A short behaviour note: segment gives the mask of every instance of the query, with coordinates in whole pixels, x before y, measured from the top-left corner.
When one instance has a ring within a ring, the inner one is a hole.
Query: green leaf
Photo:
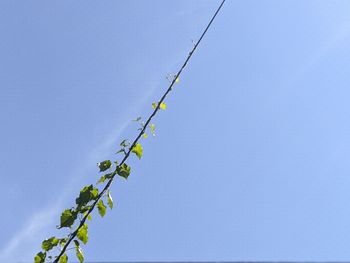
[[[141,117],[137,117],[137,118],[133,120],[133,121],[137,122],[141,120],[143,118]]]
[[[127,139],[124,139],[120,144],[121,147],[125,147],[129,146],[130,143],[129,143]]]
[[[58,245],[59,241],[60,240],[55,237],[50,237],[52,238],[47,239],[42,242],[42,249],[46,251],[48,251],[52,249],[54,247]]]
[[[165,110],[167,106],[166,105],[164,102],[161,102],[159,106],[160,109]],[[158,104],[158,103],[153,102],[152,104],[152,108],[155,109],[157,108]]]
[[[60,263],[67,263],[68,261],[68,256],[65,254],[64,254],[60,257],[59,262]]]
[[[92,201],[93,200],[97,199],[99,192],[98,194],[98,189],[97,188],[93,188],[90,192],[91,196]]]
[[[137,143],[132,149],[132,152],[135,153],[138,158],[141,159],[143,152],[143,150],[141,144]]]
[[[78,247],[80,246],[80,244],[78,240],[74,240],[75,246]]]
[[[123,148],[119,150],[115,153],[117,154],[122,153],[126,154],[126,150]]]
[[[150,124],[149,127],[151,130],[152,135],[155,136],[155,124]]]
[[[89,225],[85,224],[78,230],[77,234],[77,238],[83,242],[85,245],[88,241],[88,226]]]
[[[87,220],[92,220],[92,216],[91,213],[87,216]],[[84,214],[84,218],[86,216],[88,212],[85,212]],[[90,206],[90,208],[91,208],[91,207]]]
[[[62,247],[66,244],[67,240],[67,238],[61,238],[63,239],[59,239],[59,243],[61,247],[62,245]]]
[[[110,208],[111,210],[113,207],[113,201],[110,191],[108,191],[108,196],[107,194],[108,202],[107,200],[108,205]]]
[[[104,174],[103,176],[101,176],[97,183],[97,184],[102,183],[104,182],[106,178]]]
[[[79,260],[80,263],[83,263],[84,261],[84,256],[82,251],[80,247],[81,246],[76,246],[76,255]]]
[[[102,183],[107,179],[109,179],[113,177],[116,173],[114,172],[110,173],[109,173],[102,176],[101,177],[97,183],[97,184]],[[117,162],[115,162],[116,164],[117,166]]]
[[[111,167],[112,163],[110,160],[105,160],[105,161],[98,163],[98,167],[100,168],[100,172],[101,172],[105,171]]]
[[[79,212],[84,214],[88,212],[86,211],[89,211],[91,208],[91,206],[89,205],[85,206],[84,206],[80,208]]]
[[[105,175],[106,179],[109,179],[115,176],[116,172],[112,172],[114,173],[110,173]],[[114,163],[117,165],[117,162]]]
[[[123,163],[120,167],[119,165],[116,170],[118,175],[126,179],[127,179],[130,174],[131,170],[131,169],[127,164]]]
[[[77,217],[77,213],[73,210],[72,209],[68,209],[64,211],[63,211],[61,215],[60,222],[60,228],[65,227],[71,227],[74,223]]]
[[[106,207],[101,199],[97,204],[98,211],[101,217],[105,217],[104,216],[106,213]]]
[[[148,134],[147,133],[143,133],[143,138],[146,138],[144,139],[148,138]]]
[[[175,83],[179,83],[180,81],[179,77],[177,77],[175,81]]]
[[[76,198],[76,204],[78,205],[78,209],[90,202],[92,200],[96,200],[98,196],[98,189],[93,187],[93,185],[89,185],[91,186],[86,186],[81,189],[83,190],[81,190],[78,198]]]
[[[44,263],[46,258],[46,252],[42,253],[44,252],[39,252],[34,258],[34,263]]]

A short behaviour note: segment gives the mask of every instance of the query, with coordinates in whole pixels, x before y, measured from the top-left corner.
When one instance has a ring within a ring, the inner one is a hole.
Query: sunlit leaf
[[[46,258],[46,252],[42,253],[44,252],[39,252],[34,258],[34,263],[44,263]]]
[[[149,126],[151,130],[152,135],[155,136],[155,124],[150,124]]]
[[[81,246],[76,246],[76,255],[80,263],[83,263],[84,261],[84,256],[82,251],[80,247]]]
[[[115,174],[115,172],[111,173],[109,173],[104,175],[100,177],[99,182],[98,180],[97,184],[102,183],[106,180],[112,178]],[[117,164],[116,161],[115,163]]]
[[[148,134],[147,133],[143,133],[143,138],[146,138],[144,139],[148,138]]]
[[[98,189],[97,188],[93,188],[90,193],[91,195],[91,199],[93,200],[97,199],[98,195]]]
[[[103,176],[101,176],[97,183],[97,184],[102,183],[104,182],[106,178],[104,174]]]
[[[97,204],[98,211],[101,217],[105,217],[104,216],[106,213],[106,207],[101,199]]]
[[[137,143],[132,149],[132,152],[135,153],[138,158],[141,159],[143,152],[143,150],[141,144]]]
[[[116,170],[118,175],[126,179],[127,179],[130,174],[131,170],[131,167],[130,167],[126,164],[125,163],[120,166],[118,166]]]
[[[83,242],[85,245],[88,241],[88,226],[89,225],[85,224],[78,230],[77,234],[77,238]]]
[[[177,77],[175,81],[175,83],[179,83],[180,81],[179,77]]]
[[[93,185],[89,185],[82,188],[81,190],[78,198],[76,198],[76,204],[78,205],[78,209],[79,209],[91,201],[96,199],[98,196],[98,189],[93,187]]]
[[[64,211],[63,211],[61,215],[60,222],[60,227],[71,227],[74,223],[77,217],[77,213],[73,210],[72,209],[68,209]]]
[[[167,106],[166,105],[164,102],[161,102],[159,106],[160,109],[165,110]],[[155,109],[157,108],[158,104],[158,103],[153,102],[152,104],[152,108]]]
[[[64,254],[60,257],[59,262],[60,263],[67,263],[68,261],[68,256],[65,254]]]
[[[99,169],[100,167],[100,172],[101,172],[105,171],[111,167],[112,163],[110,160],[106,160],[102,162],[99,162],[98,165]]]
[[[46,251],[48,251],[52,249],[54,247],[58,245],[59,241],[60,240],[55,237],[50,237],[52,238],[47,239],[42,242],[42,249]]]
[[[107,200],[108,205],[110,208],[111,210],[113,207],[113,201],[110,191],[108,191],[108,196],[107,194],[108,202]]]

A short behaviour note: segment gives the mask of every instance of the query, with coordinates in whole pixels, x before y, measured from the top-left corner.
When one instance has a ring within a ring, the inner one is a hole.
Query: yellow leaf
[[[143,152],[143,151],[142,147],[140,143],[136,143],[136,145],[132,148],[132,152],[136,154],[139,159],[141,159]]]
[[[160,109],[165,110],[167,106],[166,105],[163,101],[159,106]],[[157,108],[158,104],[158,103],[153,102],[152,104],[152,108],[155,109]]]
[[[150,124],[149,126],[151,130],[152,135],[155,136],[155,124]]]
[[[163,101],[160,105],[160,109],[165,110],[166,110],[166,106],[167,107],[165,103]]]

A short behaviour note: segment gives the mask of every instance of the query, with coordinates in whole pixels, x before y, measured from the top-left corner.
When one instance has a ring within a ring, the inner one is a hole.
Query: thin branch
[[[153,118],[159,110],[161,104],[165,99],[172,89],[172,88],[176,81],[180,76],[183,70],[186,66],[190,59],[210,27],[212,23],[221,9],[226,0],[223,0],[211,19],[198,41],[194,46],[193,49],[189,52],[188,56],[183,64],[174,77],[168,88],[159,101],[156,108],[154,110],[145,123],[145,124],[129,148],[125,155],[120,164],[116,166],[113,177],[111,177],[103,189],[99,194],[97,198],[93,203],[90,208],[84,216],[79,225],[74,232],[69,235],[69,239],[65,244],[60,253],[54,261],[54,263],[57,263],[75,237],[76,237],[79,230],[84,224],[90,214],[94,209],[96,205],[101,198],[104,194],[110,187],[112,183],[117,172],[118,167],[125,163],[129,156],[133,148],[137,143],[140,138],[145,132],[146,129]]]

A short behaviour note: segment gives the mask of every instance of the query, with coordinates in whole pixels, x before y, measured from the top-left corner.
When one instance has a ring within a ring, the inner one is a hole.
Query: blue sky
[[[350,260],[350,226],[350,121],[349,86],[350,36],[349,1],[292,0],[228,1],[167,101],[168,109],[157,116],[155,121],[157,136],[143,141],[144,155],[140,162],[135,158],[128,162],[134,170],[127,182],[118,179],[111,188],[116,207],[102,219],[96,214],[89,228],[90,241],[84,250],[86,261],[159,260]],[[151,103],[159,98],[167,86],[166,74],[176,72],[192,47],[191,39],[197,40],[220,1],[89,1],[24,1],[2,0],[0,4],[0,122],[0,157],[2,161],[2,205],[0,245],[0,262],[30,261],[39,249],[42,240],[55,234],[61,211],[72,205],[81,187],[96,181],[98,177],[96,163],[107,158],[117,158],[114,154],[121,139],[135,137],[138,127],[130,120],[138,116],[148,117]]]

